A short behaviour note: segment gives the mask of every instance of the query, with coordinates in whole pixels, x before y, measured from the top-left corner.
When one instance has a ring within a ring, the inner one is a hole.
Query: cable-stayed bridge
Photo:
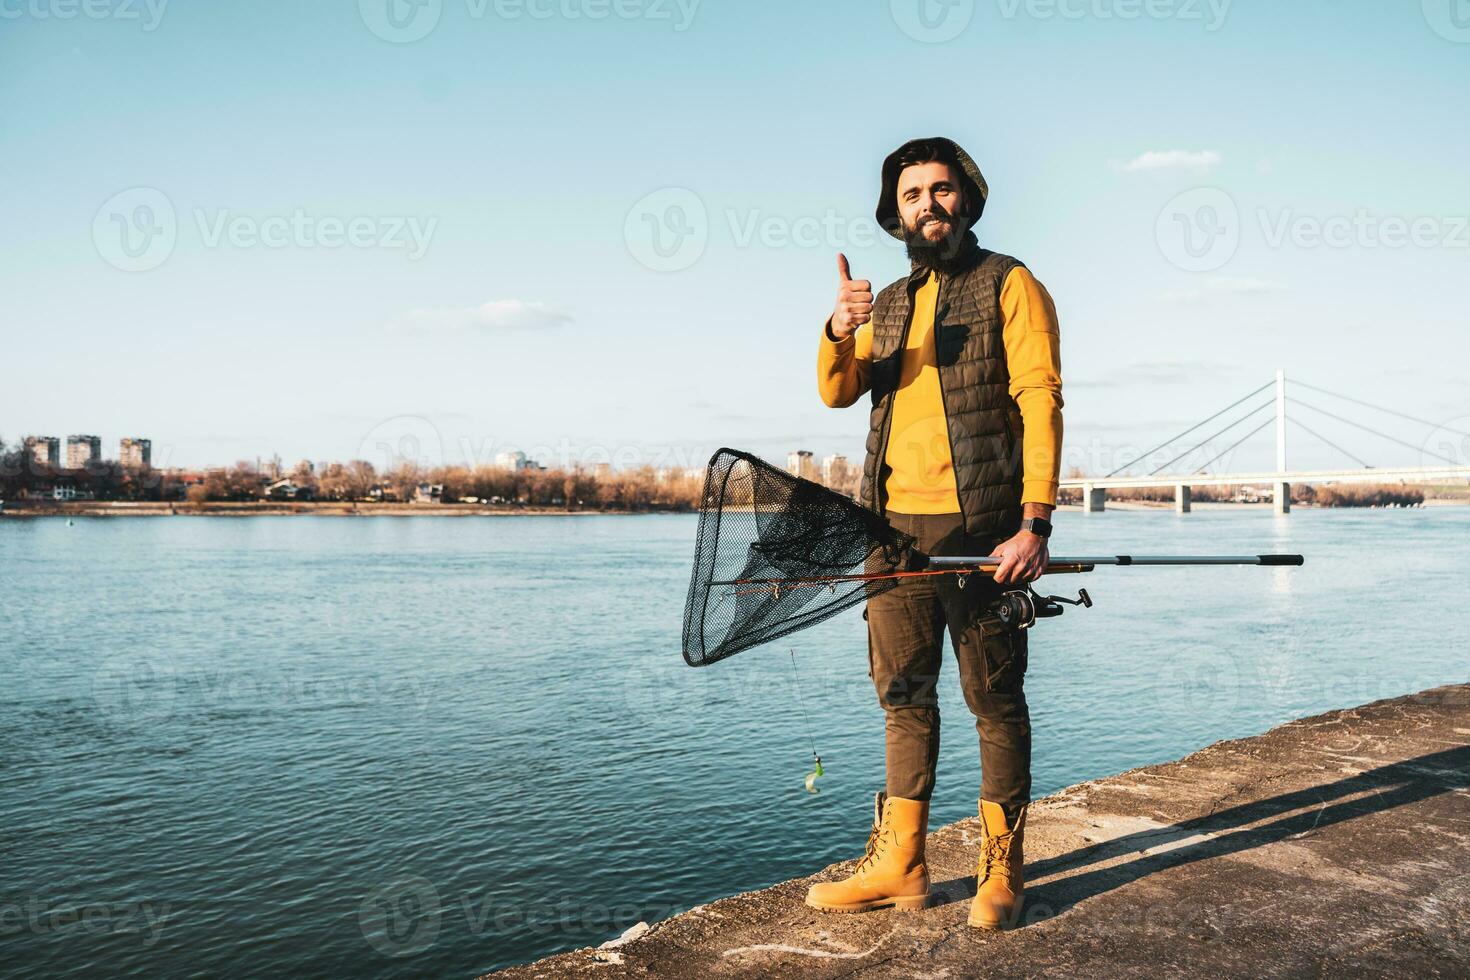
[[[1357,412],[1366,409],[1414,422],[1467,440],[1464,445],[1470,448],[1470,432],[1293,379],[1289,391],[1285,373],[1279,370],[1275,378],[1104,476],[1062,479],[1060,487],[1081,490],[1084,511],[1104,511],[1108,489],[1174,487],[1177,512],[1190,511],[1192,486],[1267,485],[1277,513],[1289,512],[1292,485],[1352,482],[1391,483],[1421,483],[1470,480],[1470,459],[1458,459],[1436,447],[1417,445],[1296,396],[1297,388],[1352,404]],[[1288,411],[1289,406],[1337,421],[1378,439],[1419,451],[1423,465],[1415,467],[1377,467],[1312,428]],[[1356,463],[1355,467],[1336,470],[1292,471],[1287,467],[1287,423]],[[1272,426],[1276,434],[1276,468],[1270,472],[1209,473],[1211,467]],[[1201,464],[1190,464],[1190,472],[1164,472],[1199,453],[1208,451],[1222,438],[1234,439],[1225,449],[1213,454]],[[1161,452],[1185,445],[1189,446],[1145,474],[1125,473]],[[1201,430],[1228,416],[1232,421],[1202,437],[1196,436]],[[1251,422],[1257,423],[1235,439],[1236,435]]]

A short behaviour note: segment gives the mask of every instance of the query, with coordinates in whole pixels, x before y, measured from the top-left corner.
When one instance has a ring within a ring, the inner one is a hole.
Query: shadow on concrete
[[[1470,747],[1466,745],[1378,767],[1332,783],[1318,785],[1223,810],[1165,827],[1138,832],[1026,865],[1027,891],[1022,926],[1061,913],[1078,903],[1139,880],[1148,875],[1214,857],[1225,856],[1299,836],[1358,817],[1381,812],[1470,786]],[[975,891],[974,877],[951,879],[936,885],[940,905],[968,899]],[[1076,874],[1081,868],[1137,853],[1136,859]],[[1160,853],[1146,853],[1164,847],[1170,848]]]

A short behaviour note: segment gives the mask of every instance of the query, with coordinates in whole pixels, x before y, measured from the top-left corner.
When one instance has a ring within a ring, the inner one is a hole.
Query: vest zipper
[[[943,307],[943,291],[946,281],[945,277],[936,271],[936,290],[935,321],[931,328],[935,354],[935,367],[946,429],[946,438],[951,454],[951,476],[954,484],[956,500],[960,510],[961,526],[968,534],[968,522],[958,482],[958,474],[950,422],[950,416],[945,389],[944,376],[938,357],[939,332],[938,313]]]
[[[886,453],[892,422],[894,404],[897,392],[896,388],[887,396],[888,404],[884,419],[874,473],[874,498],[877,514],[886,517],[886,479],[883,472],[886,465]],[[898,342],[897,353],[900,360],[900,377],[902,368],[902,359],[915,312],[914,291],[909,291],[906,285],[909,310]]]

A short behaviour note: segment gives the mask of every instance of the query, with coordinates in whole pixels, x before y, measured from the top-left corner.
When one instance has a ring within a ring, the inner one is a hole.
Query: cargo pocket
[[[996,619],[986,619],[979,623],[984,670],[983,685],[985,693],[1013,693],[1021,689],[1027,667],[1028,653],[1028,631],[1014,630],[1006,627]]]

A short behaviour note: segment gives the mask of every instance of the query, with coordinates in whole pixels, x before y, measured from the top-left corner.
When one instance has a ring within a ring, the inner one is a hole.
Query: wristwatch
[[[1044,518],[1027,518],[1022,521],[1020,526],[1022,530],[1029,531],[1043,538],[1049,538],[1053,530],[1053,526],[1050,521]]]

